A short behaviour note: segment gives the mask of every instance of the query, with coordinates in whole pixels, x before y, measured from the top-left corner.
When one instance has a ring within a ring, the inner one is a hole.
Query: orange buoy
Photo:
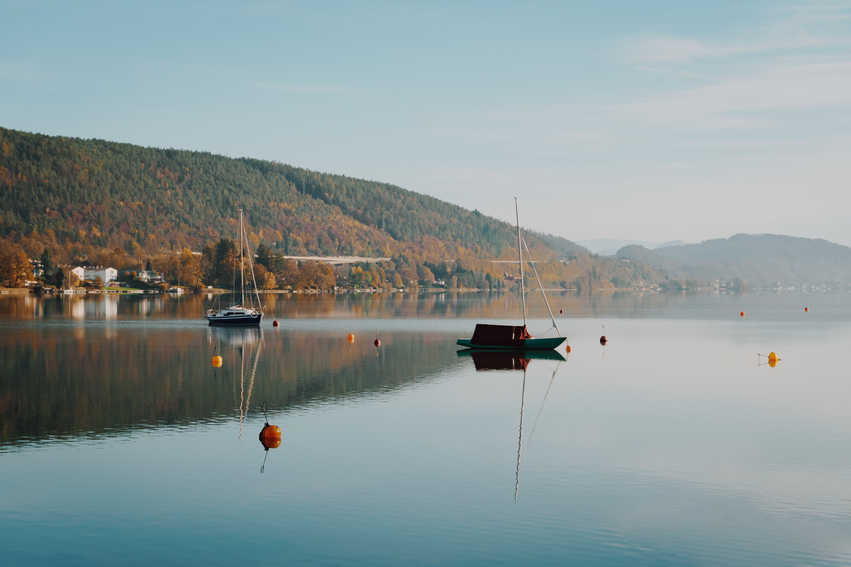
[[[743,318],[745,316],[745,312],[744,311],[740,311],[739,316]]]
[[[217,356],[212,357],[212,367],[215,368],[221,368],[223,364],[223,359],[221,356],[215,355]]]
[[[282,436],[280,428],[276,425],[271,425],[267,422],[261,430],[259,434],[259,439],[265,450],[277,448],[281,445]]]
[[[606,336],[604,335],[603,334],[600,338],[600,344],[602,345],[606,345],[608,340]]]
[[[381,346],[381,340],[378,338],[377,337],[374,341],[374,346],[377,348]]]
[[[279,325],[278,321],[276,320],[274,320],[272,325],[274,326],[272,327],[278,327]]]
[[[355,341],[355,336],[353,333],[349,333],[347,336],[347,341],[350,343],[354,343]]]
[[[769,363],[771,364],[772,362],[776,364],[778,357],[776,353],[772,351],[772,352],[769,353],[768,358]]]
[[[565,349],[566,353],[570,353],[572,349],[571,350],[571,346],[569,344],[565,346]]]

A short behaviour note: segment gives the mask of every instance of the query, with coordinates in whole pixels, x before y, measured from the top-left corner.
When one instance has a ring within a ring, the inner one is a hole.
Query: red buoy
[[[273,323],[273,327],[278,327],[279,325],[278,321],[276,320],[274,320]]]
[[[280,446],[282,437],[280,428],[276,425],[271,425],[267,422],[260,432],[259,439],[265,450],[268,450],[272,448],[277,448]]]
[[[571,351],[572,350],[570,345],[566,345],[565,348],[566,353],[570,353]]]
[[[381,342],[379,338],[376,338],[374,341],[374,345],[375,347],[379,347],[381,346]]]
[[[743,311],[742,310],[739,314],[739,316],[743,318],[745,316],[745,312]]]
[[[804,311],[807,312],[808,312],[808,307],[804,307]]]
[[[602,345],[606,345],[608,340],[606,336],[604,335],[603,334],[600,338],[600,344]]]

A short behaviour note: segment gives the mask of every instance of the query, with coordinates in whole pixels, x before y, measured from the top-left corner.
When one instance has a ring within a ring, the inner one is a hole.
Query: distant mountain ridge
[[[737,234],[727,239],[714,239],[695,244],[672,246],[651,250],[641,246],[626,246],[618,251],[617,258],[641,262],[664,271],[672,278],[704,281],[741,279],[752,286],[768,286],[778,283],[799,285],[829,282],[851,282],[851,248],[825,240],[770,234]]]
[[[610,256],[616,255],[618,250],[624,247],[636,245],[651,249],[685,244],[683,241],[679,240],[660,243],[640,240],[628,240],[612,238],[600,238],[596,239],[580,240],[576,243],[586,248],[595,254]]]

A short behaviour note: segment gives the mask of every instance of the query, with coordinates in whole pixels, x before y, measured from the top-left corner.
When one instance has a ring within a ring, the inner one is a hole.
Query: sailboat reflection
[[[522,451],[524,410],[525,410],[525,396],[527,369],[531,359],[554,360],[558,362],[553,372],[532,429],[532,435],[537,427],[537,422],[542,412],[561,362],[566,360],[561,354],[554,350],[548,351],[496,351],[474,350],[459,350],[456,355],[460,357],[472,357],[477,371],[501,370],[506,371],[523,371],[521,390],[521,401],[519,419],[514,494],[514,500],[517,504],[519,485],[520,460]]]
[[[214,327],[209,327],[208,336],[212,340],[217,341],[216,349],[220,351],[223,345],[233,347],[234,353],[239,352],[239,438],[242,438],[246,418],[251,407],[251,402],[260,357],[263,345],[263,337],[261,328],[245,327]],[[280,447],[282,438],[280,427],[269,423],[264,405],[265,423],[258,436],[260,443],[264,449],[264,458],[259,472],[264,472],[269,450]],[[246,384],[246,372],[248,377]],[[234,384],[234,396],[236,388]]]
[[[554,350],[530,351],[517,351],[507,350],[503,351],[489,350],[465,349],[456,352],[458,357],[472,357],[477,371],[498,370],[525,370],[532,359],[563,361],[567,360],[560,353]]]
[[[238,347],[258,343],[263,339],[262,328],[232,327],[228,327],[212,326],[207,328],[207,335],[210,342],[214,341],[228,346],[234,346]]]
[[[234,327],[214,327],[208,327],[208,341],[214,344],[215,352],[222,352],[226,346],[232,347],[234,354],[239,353],[239,438],[242,438],[244,421],[250,407],[257,368],[263,344],[262,337],[262,330],[258,328]],[[223,361],[222,356],[218,356],[214,358],[214,364],[222,365]],[[246,372],[247,366],[249,373],[248,383],[246,388]],[[234,381],[234,396],[236,390],[235,379]]]

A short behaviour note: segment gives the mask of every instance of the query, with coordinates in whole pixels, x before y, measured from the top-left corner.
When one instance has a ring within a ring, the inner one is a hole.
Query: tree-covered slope
[[[392,262],[369,268],[370,276],[358,284],[361,272],[337,275],[355,286],[444,279],[461,287],[501,286],[517,268],[512,264],[490,263],[491,259],[516,257],[516,231],[508,223],[390,184],[320,173],[278,163],[246,158],[235,159],[194,151],[149,148],[106,141],[41,135],[0,128],[0,250],[17,257],[23,254],[35,257],[47,250],[54,262],[98,262],[119,266],[139,265],[143,258],[158,257],[162,267],[180,251],[186,264],[189,252],[207,250],[220,239],[235,237],[239,207],[245,211],[247,232],[253,246],[273,255],[333,255],[388,256]],[[660,278],[659,273],[642,265],[594,257],[585,249],[561,237],[525,232],[545,284],[587,289],[646,285]],[[293,278],[293,271],[277,264],[274,270],[278,286]],[[7,275],[6,282],[26,279]]]
[[[238,207],[243,207],[255,243],[263,242],[293,254],[417,255],[436,262],[450,244],[486,258],[500,255],[514,245],[513,232],[507,224],[472,211],[384,183],[319,173],[282,164],[251,159],[233,159],[201,152],[156,149],[111,142],[39,135],[0,128],[0,188],[4,204],[0,212],[0,236],[23,240],[30,237],[74,251],[83,251],[88,247],[122,248],[130,255],[151,254],[188,247],[196,250],[221,236],[233,236]],[[569,257],[585,253],[584,249],[562,238],[529,236],[530,243]]]

